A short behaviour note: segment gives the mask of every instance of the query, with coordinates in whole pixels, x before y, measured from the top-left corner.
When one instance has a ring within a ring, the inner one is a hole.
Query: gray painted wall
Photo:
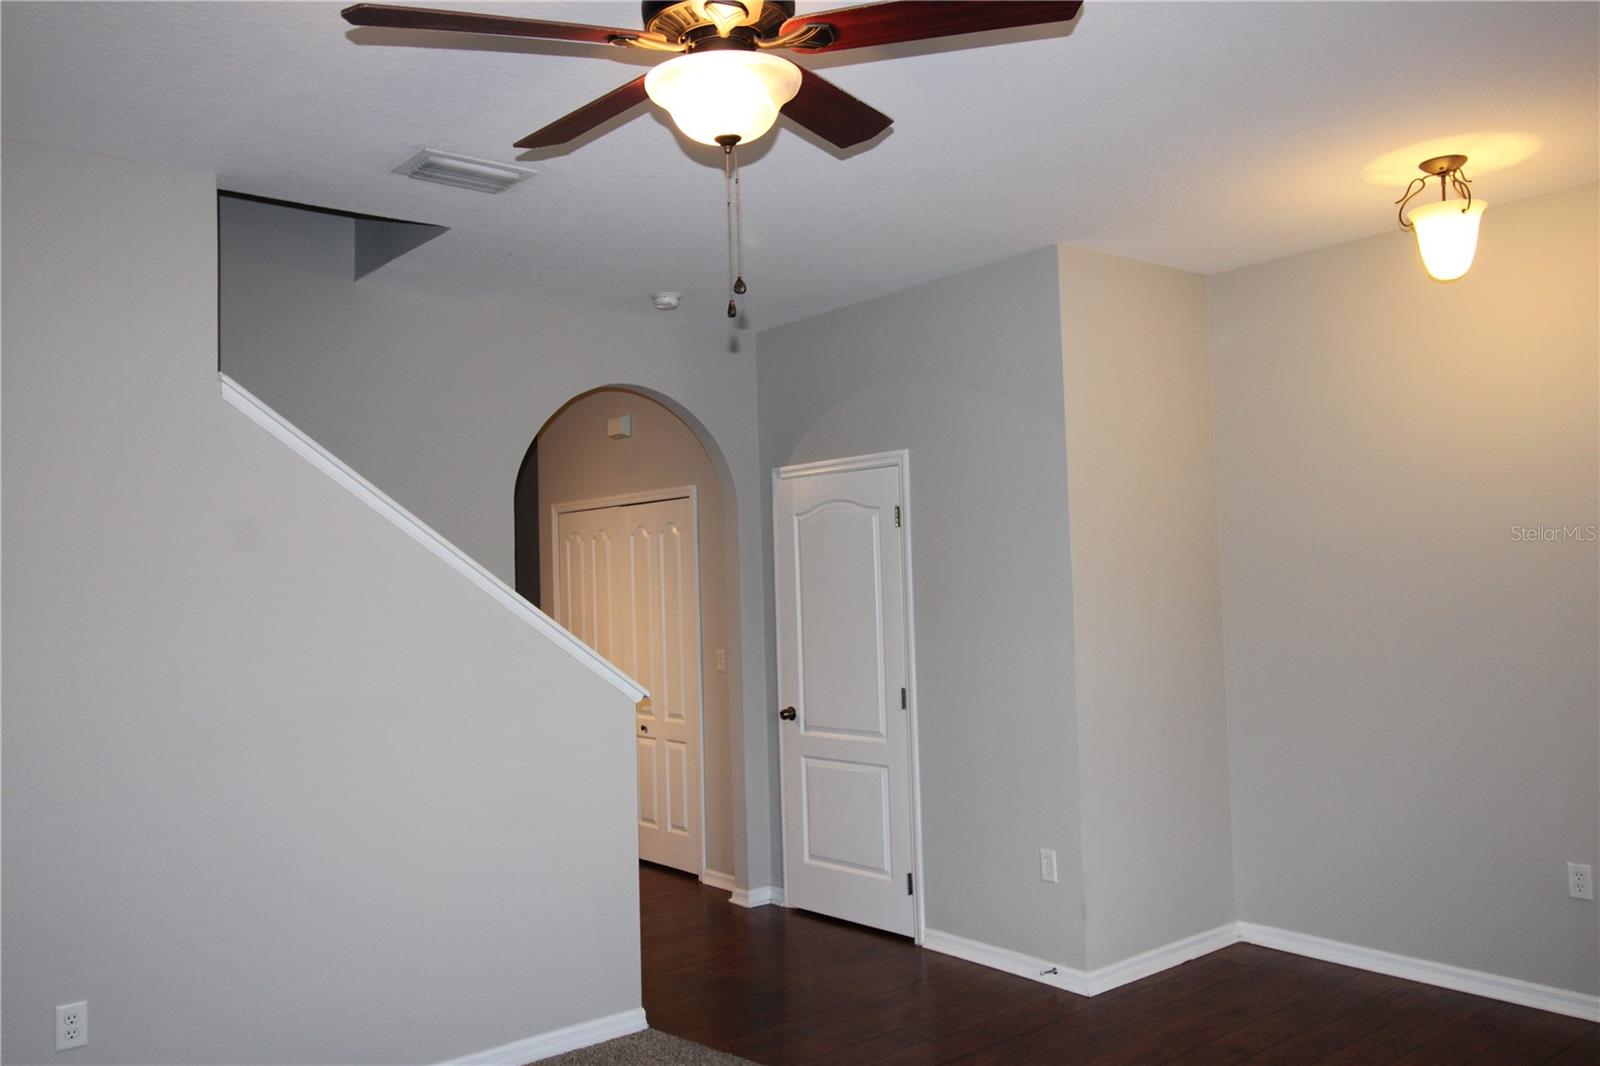
[[[726,534],[738,528],[724,512],[720,480],[710,459],[693,431],[662,404],[632,392],[605,389],[577,400],[554,416],[541,433],[537,452],[540,535],[541,594],[546,612],[554,614],[552,549],[557,540],[550,516],[552,505],[669,488],[695,486],[700,570],[705,818],[705,851],[709,870],[731,874],[733,842],[732,775],[728,709],[738,701],[728,673],[716,669],[716,651],[738,637],[737,592],[731,606],[727,596],[728,581],[737,579],[737,541],[730,559]],[[632,418],[632,436],[619,441],[607,438],[606,421],[621,414]]]
[[[4,1049],[7,1062],[412,1062],[441,1060],[640,1005],[630,703],[223,401],[216,379],[216,202],[211,178],[10,142],[4,146]],[[60,1057],[53,1050],[53,1005],[88,998],[91,1044]]]
[[[1065,247],[1060,249],[1060,296],[1069,494],[1079,762],[1081,767],[1088,968],[1099,967],[1233,921],[1233,883],[1205,278],[1179,271]]]
[[[927,921],[930,928],[1081,967],[1083,932],[1065,444],[1056,251],[1050,248],[761,334],[760,381],[763,468],[903,448],[910,450]],[[1039,848],[1057,849],[1063,882],[1040,882]]]
[[[1210,297],[1231,762],[1239,918],[1588,993],[1600,991],[1597,905],[1567,898],[1565,862],[1594,862],[1600,838],[1600,696],[1597,692],[1597,543],[1517,540],[1513,527],[1597,524],[1597,187],[1489,208],[1474,269],[1451,286],[1427,280],[1410,237],[1389,234],[1211,278]]]
[[[912,451],[929,926],[1076,966],[1097,965],[1226,919],[1217,762],[1215,602],[1204,572],[1206,495],[1193,280],[1139,274],[1131,264],[1100,264],[1098,287],[1075,295],[1062,270],[1078,253],[1050,249],[762,334],[758,383],[749,340],[643,318],[606,319],[353,284],[338,222],[224,215],[224,335],[230,370],[463,546],[509,576],[511,487],[526,440],[562,401],[595,386],[629,381],[677,398],[720,448],[739,524],[743,711],[735,716],[735,806],[751,813],[733,848],[741,884],[776,879],[775,734],[770,728],[769,641],[753,640],[755,618],[770,635],[767,471],[778,464],[904,447]],[[1593,187],[1490,211],[1477,267],[1453,287],[1426,281],[1406,238],[1390,235],[1222,276],[1208,283],[1235,887],[1239,918],[1580,990],[1598,985],[1595,906],[1565,898],[1564,862],[1593,861],[1598,841],[1596,545],[1513,541],[1511,526],[1596,521],[1595,248]],[[1133,570],[1155,561],[1183,587],[1159,634],[1173,655],[1131,689],[1114,682],[1152,664],[1134,640],[1174,591]],[[1181,899],[1136,883],[1144,846],[1169,850]],[[1115,538],[1122,517],[1171,521],[1169,534],[1136,543]],[[1116,480],[1105,447],[1117,448],[1165,497]],[[1060,852],[1063,885],[1037,881],[1038,847]],[[1161,816],[1128,793],[1138,779],[1162,783]],[[1072,330],[1089,320],[1099,332],[1073,363]]]
[[[718,325],[716,308],[634,316],[584,314],[353,282],[353,224],[344,218],[226,199],[221,204],[222,350],[225,370],[478,561],[511,583],[514,566],[513,487],[528,445],[548,417],[573,397],[599,387],[624,383],[668,399],[704,439],[718,470],[732,522],[726,541],[738,544],[738,572],[727,580],[740,591],[740,617],[763,618],[770,581],[762,567],[754,338]],[[772,884],[774,750],[770,747],[765,656],[759,642],[738,640],[729,637],[729,686],[741,696],[730,719],[730,738],[743,772],[733,783],[735,819],[734,874],[740,885]]]

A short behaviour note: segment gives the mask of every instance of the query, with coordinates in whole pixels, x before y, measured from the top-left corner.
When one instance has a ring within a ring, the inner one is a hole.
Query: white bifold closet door
[[[698,560],[695,503],[692,496],[613,506],[557,505],[554,571],[555,616],[557,621],[646,687],[650,696],[639,705],[634,726],[638,765],[639,848],[641,858],[697,874],[702,871],[701,715],[702,705]]]

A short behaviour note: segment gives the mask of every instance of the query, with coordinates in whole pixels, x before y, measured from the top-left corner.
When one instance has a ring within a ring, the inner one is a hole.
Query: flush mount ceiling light
[[[1423,263],[1428,274],[1437,281],[1453,281],[1463,276],[1471,266],[1475,255],[1481,218],[1487,206],[1486,202],[1473,199],[1470,182],[1462,170],[1468,161],[1466,155],[1447,155],[1428,159],[1418,165],[1425,176],[1413,179],[1403,196],[1398,201],[1400,226],[1414,231]],[[1439,178],[1441,199],[1412,208],[1409,219],[1405,212],[1410,201],[1425,190],[1429,178]],[[1453,189],[1459,199],[1450,200],[1447,195]]]
[[[451,10],[358,3],[341,12],[346,22],[362,27],[544,39],[678,54],[638,77],[514,143],[521,149],[543,149],[570,143],[650,99],[668,112],[677,128],[692,141],[723,148],[729,247],[729,318],[738,317],[735,297],[746,292],[740,260],[739,176],[736,149],[768,133],[780,114],[843,150],[881,135],[893,120],[817,74],[773,53],[778,50],[812,54],[958,36],[1009,28],[1069,22],[1077,16],[1082,0],[895,0],[796,16],[794,0],[644,0],[641,5],[642,29],[588,25]]]

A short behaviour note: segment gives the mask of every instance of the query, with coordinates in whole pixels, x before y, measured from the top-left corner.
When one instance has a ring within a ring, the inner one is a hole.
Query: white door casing
[[[638,707],[635,725],[638,778],[640,858],[698,874],[703,870],[702,689],[696,498],[692,488],[628,497],[560,504],[552,507],[554,538],[553,590],[556,620],[641,684],[651,693]]]
[[[915,734],[906,486],[907,457],[904,452],[783,468],[774,472],[774,542],[778,669],[780,758],[786,904],[906,935],[920,933],[918,870]]]

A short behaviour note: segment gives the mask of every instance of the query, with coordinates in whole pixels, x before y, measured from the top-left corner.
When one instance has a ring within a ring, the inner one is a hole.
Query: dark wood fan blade
[[[845,92],[826,79],[801,67],[802,81],[799,91],[781,110],[784,115],[840,148],[847,148],[870,139],[886,129],[892,122],[891,118]]]
[[[1070,21],[1081,7],[1081,0],[1023,0],[1014,3],[1003,0],[896,0],[889,2],[808,14],[787,20],[778,32],[781,37],[815,23],[832,27],[831,41],[825,33],[816,45],[800,44],[796,50],[818,53],[958,35],[1012,27]]]
[[[647,97],[643,75],[598,98],[516,142],[515,147],[526,149],[544,148],[568,142],[645,101]]]
[[[345,8],[341,13],[346,21],[357,26],[455,32],[606,44],[652,36],[644,31],[427,8],[361,3]]]

